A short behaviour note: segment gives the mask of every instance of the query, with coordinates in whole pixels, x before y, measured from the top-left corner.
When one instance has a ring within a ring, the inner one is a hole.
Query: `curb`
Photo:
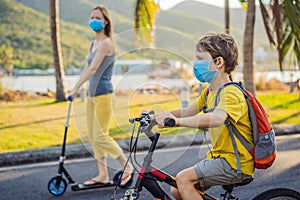
[[[3,153],[0,153],[0,167],[6,167],[25,164],[29,164],[41,162],[45,162],[58,160],[61,153],[61,146],[47,148],[19,151]],[[196,145],[202,144],[205,140],[204,136],[203,131],[197,133],[189,134],[173,135],[165,136],[161,136],[157,146],[158,149],[165,148],[171,148],[183,146]],[[66,159],[74,159],[81,158],[92,157],[92,149],[90,143],[83,143],[85,144],[66,145]],[[282,125],[274,125],[273,128],[277,136],[282,135],[286,135],[300,133],[300,124],[292,125],[280,124]],[[148,138],[144,137],[140,137],[138,143],[137,147],[137,151],[147,150],[151,142]],[[116,140],[125,153],[127,153],[129,148],[130,139],[125,140]],[[209,140],[209,134],[205,134],[207,135],[207,140]]]

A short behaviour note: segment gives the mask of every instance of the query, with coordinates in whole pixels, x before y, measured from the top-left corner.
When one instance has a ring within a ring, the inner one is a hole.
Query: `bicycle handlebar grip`
[[[164,121],[164,125],[170,127],[174,127],[175,125],[175,120],[172,118],[165,118]]]
[[[72,97],[71,95],[67,97],[68,102],[69,101],[73,101],[73,95]]]

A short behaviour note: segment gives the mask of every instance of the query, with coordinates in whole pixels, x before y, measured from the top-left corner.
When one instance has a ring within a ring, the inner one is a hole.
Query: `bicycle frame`
[[[135,185],[134,189],[130,189],[126,191],[124,196],[124,200],[134,200],[139,198],[139,194],[144,186],[156,199],[165,200],[170,200],[172,199],[164,190],[158,183],[157,181],[163,182],[173,187],[177,188],[176,178],[163,171],[156,168],[152,166],[152,161],[153,161],[152,157],[159,139],[160,135],[159,133],[154,133],[151,131],[152,127],[150,122],[149,128],[148,126],[145,131],[144,129],[143,131],[151,141],[151,144],[149,148],[148,152],[144,158],[143,163],[139,171],[138,177]],[[218,199],[201,191],[198,191],[201,196],[206,200],[216,200]]]

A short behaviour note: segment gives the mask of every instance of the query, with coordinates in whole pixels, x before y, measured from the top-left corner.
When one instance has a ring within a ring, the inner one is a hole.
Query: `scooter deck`
[[[71,188],[73,191],[84,190],[93,189],[100,188],[115,187],[116,185],[117,184],[112,181],[108,182],[110,183],[104,184],[93,184],[89,185],[81,184],[82,183],[78,184],[75,184],[71,186]]]

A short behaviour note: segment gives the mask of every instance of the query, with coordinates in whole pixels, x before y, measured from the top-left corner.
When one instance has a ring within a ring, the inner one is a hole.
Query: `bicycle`
[[[152,129],[157,123],[149,116],[155,113],[152,111],[149,112],[143,112],[140,117],[134,118],[129,119],[130,123],[134,123],[130,145],[130,153],[128,158],[134,165],[132,158],[132,153],[136,154],[136,148],[138,140],[140,133],[145,133],[146,136],[151,140],[151,144],[146,155],[145,155],[143,163],[140,167],[137,180],[136,180],[134,188],[128,189],[124,192],[123,200],[135,200],[139,199],[140,193],[144,187],[149,191],[154,198],[162,200],[173,200],[163,189],[158,182],[163,182],[173,187],[177,188],[176,182],[176,178],[163,171],[152,166],[152,157],[159,139],[160,135],[158,132],[154,133],[153,134]],[[286,188],[274,188],[263,192],[255,197],[253,200],[269,200],[273,199],[292,200],[300,200],[300,193],[296,191]],[[238,200],[239,198],[233,196],[232,192],[235,187],[247,185],[249,183],[254,179],[250,178],[240,183],[222,186],[225,191],[221,196],[222,200]],[[218,198],[212,196],[202,191],[197,190],[204,200],[218,200]],[[173,119],[167,118],[164,123],[167,126],[171,127],[175,125],[175,121]],[[133,142],[133,136],[136,128],[135,127],[136,122],[140,123],[138,129],[136,136],[135,142]],[[116,199],[113,196],[112,199]],[[135,161],[137,163],[136,158]]]

